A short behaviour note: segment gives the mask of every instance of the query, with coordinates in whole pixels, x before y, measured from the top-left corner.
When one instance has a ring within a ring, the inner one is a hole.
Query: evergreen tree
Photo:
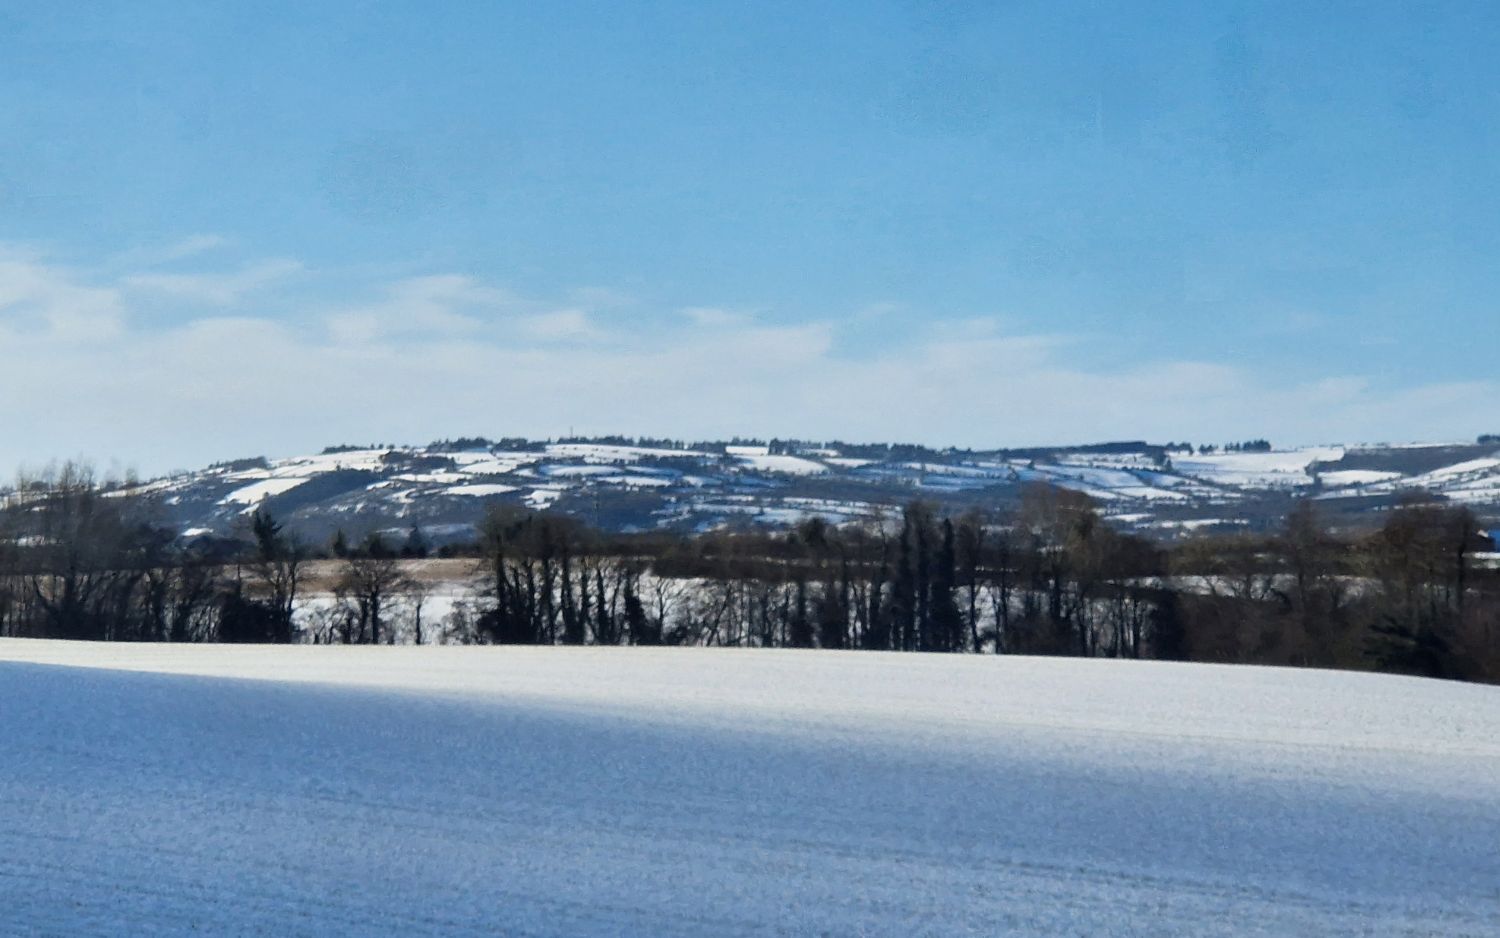
[[[963,649],[963,619],[954,597],[957,587],[955,533],[952,521],[945,518],[942,525],[942,541],[935,558],[931,590],[929,630],[932,634],[927,643],[928,650],[943,651],[958,651]]]
[[[657,645],[661,643],[660,629],[653,628],[649,621],[637,590],[636,578],[632,576],[626,579],[623,589],[624,617],[631,643],[641,645]]]
[[[421,559],[428,557],[430,550],[427,540],[420,527],[415,525],[409,530],[401,551],[401,556],[409,558]]]

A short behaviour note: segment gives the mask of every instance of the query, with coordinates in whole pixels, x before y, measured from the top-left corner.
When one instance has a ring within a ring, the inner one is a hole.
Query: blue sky
[[[1123,438],[1310,441],[1460,438],[1500,430],[1500,173],[1500,8],[1493,4],[915,3],[478,3],[158,4],[0,5],[0,348],[10,348],[0,393],[25,415],[0,444],[0,466],[80,455],[154,471],[254,453],[283,453],[344,440],[417,441],[458,434],[609,432],[684,435],[778,434],[989,445]]]

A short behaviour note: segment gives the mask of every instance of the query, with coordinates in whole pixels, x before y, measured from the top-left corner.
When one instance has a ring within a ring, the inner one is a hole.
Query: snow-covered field
[[[1002,934],[1500,934],[1500,689],[1364,674],[1087,660],[689,649],[130,646],[0,640],[0,932],[21,934],[678,935],[759,934],[997,935]]]
[[[1307,470],[1315,462],[1340,460],[1345,454],[1344,447],[1309,447],[1283,451],[1225,453],[1195,456],[1179,456],[1173,460],[1175,468],[1184,475],[1218,484],[1250,488],[1304,487],[1313,481]]]

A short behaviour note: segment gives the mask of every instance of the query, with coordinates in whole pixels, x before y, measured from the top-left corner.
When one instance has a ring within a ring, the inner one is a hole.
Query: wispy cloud
[[[162,273],[154,272],[126,275],[120,284],[128,290],[168,297],[183,301],[223,307],[236,304],[249,295],[295,276],[304,269],[299,262],[282,259],[262,262],[231,272]]]
[[[750,318],[744,313],[737,311],[715,307],[692,307],[682,310],[682,314],[688,322],[701,327],[710,328],[724,328],[740,326],[747,322]]]
[[[118,289],[89,283],[69,269],[49,265],[22,252],[0,252],[0,338],[40,340],[50,342],[97,342],[111,339],[121,334],[124,327],[124,305]]]
[[[199,233],[168,243],[142,245],[126,249],[110,255],[99,265],[102,270],[118,273],[143,272],[176,264],[229,248],[234,242],[222,235],[210,233]]]
[[[521,324],[525,335],[542,342],[565,342],[596,341],[605,338],[606,334],[592,322],[588,313],[579,309],[563,309],[526,317]]]
[[[368,285],[370,300],[333,308],[309,295],[297,319],[256,316],[198,314],[166,326],[132,315],[158,295],[139,288],[138,273],[109,279],[15,251],[0,254],[0,400],[46,402],[10,411],[0,462],[11,465],[79,452],[122,459],[149,472],[243,454],[288,452],[346,439],[423,439],[479,433],[548,435],[570,425],[617,431],[702,437],[737,433],[904,440],[977,446],[1125,438],[1220,440],[1258,434],[1282,441],[1468,437],[1491,416],[1500,388],[1494,381],[1442,382],[1402,388],[1359,373],[1328,374],[1294,384],[1214,361],[1123,362],[1103,369],[1080,365],[1077,338],[1022,333],[995,319],[949,319],[856,357],[840,354],[849,320],[778,324],[752,314],[707,305],[656,320],[651,329],[579,302],[577,293],[552,306],[468,276],[443,274]],[[243,297],[253,277],[197,296]],[[250,264],[221,275],[228,280],[266,265]],[[318,280],[317,271],[302,271],[297,282]]]
[[[486,322],[519,302],[507,291],[485,285],[470,277],[459,275],[434,275],[402,279],[387,285],[377,300],[329,312],[323,320],[332,342],[362,345],[404,337],[431,340],[473,334],[483,329]]]
[[[169,244],[138,249],[128,252],[121,256],[120,260],[127,265],[138,267],[150,267],[163,265],[199,256],[229,246],[231,241],[222,235],[205,233],[190,236]]]

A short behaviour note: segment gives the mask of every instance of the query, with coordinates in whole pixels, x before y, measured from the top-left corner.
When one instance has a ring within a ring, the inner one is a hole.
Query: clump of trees
[[[183,543],[154,520],[149,502],[106,489],[83,467],[67,466],[24,481],[0,511],[0,634],[93,640],[382,643],[450,641],[517,644],[706,645],[1147,658],[1370,669],[1474,680],[1500,680],[1500,572],[1476,563],[1475,554],[1492,549],[1467,509],[1428,501],[1403,504],[1372,531],[1332,531],[1309,501],[1300,502],[1272,535],[1202,536],[1169,546],[1111,528],[1087,495],[1040,485],[1029,488],[1012,511],[948,516],[922,501],[874,514],[860,523],[837,527],[813,517],[784,532],[610,535],[568,516],[492,506],[470,553],[483,588],[441,621],[423,621],[431,590],[418,571],[428,547],[418,528],[393,542],[374,534],[353,545],[340,532],[327,551],[312,551],[263,511],[252,513],[239,540]],[[316,600],[308,596],[309,563],[316,559],[321,580]]]
[[[1218,447],[1208,444],[1200,445],[1196,450],[1201,455],[1217,452],[1230,453],[1264,453],[1271,452],[1273,448],[1271,442],[1263,438],[1258,438],[1252,440],[1233,442]],[[1188,449],[1192,449],[1191,444],[1181,444]],[[1168,444],[1167,448],[1171,448],[1173,444]]]
[[[274,642],[292,641],[300,572],[307,553],[268,516],[257,512],[251,519],[245,543],[233,545],[209,541],[193,546],[178,543],[175,533],[158,524],[149,502],[104,486],[87,467],[69,464],[23,479],[0,509],[0,634],[84,640]]]
[[[1297,503],[1279,532],[1267,537],[1235,536],[1199,539],[1184,545],[1173,553],[1174,614],[1181,620],[1185,656],[1194,660],[1234,661],[1342,668],[1369,668],[1440,677],[1499,681],[1500,571],[1477,567],[1473,555],[1492,546],[1478,531],[1475,518],[1466,507],[1414,500],[1394,510],[1379,529],[1338,536],[1326,529],[1311,502]]]
[[[1027,490],[1017,511],[1004,517],[973,512],[946,518],[920,502],[857,525],[835,527],[813,517],[785,533],[715,532],[693,536],[607,537],[568,518],[495,508],[484,525],[483,557],[489,586],[471,640],[536,644],[683,644],[1151,658],[1366,669],[1481,680],[1500,680],[1500,573],[1475,566],[1474,553],[1487,545],[1466,508],[1418,501],[1396,509],[1378,530],[1331,532],[1310,502],[1300,502],[1278,532],[1265,536],[1203,536],[1169,547],[1109,527],[1087,495],[1040,485]]]

